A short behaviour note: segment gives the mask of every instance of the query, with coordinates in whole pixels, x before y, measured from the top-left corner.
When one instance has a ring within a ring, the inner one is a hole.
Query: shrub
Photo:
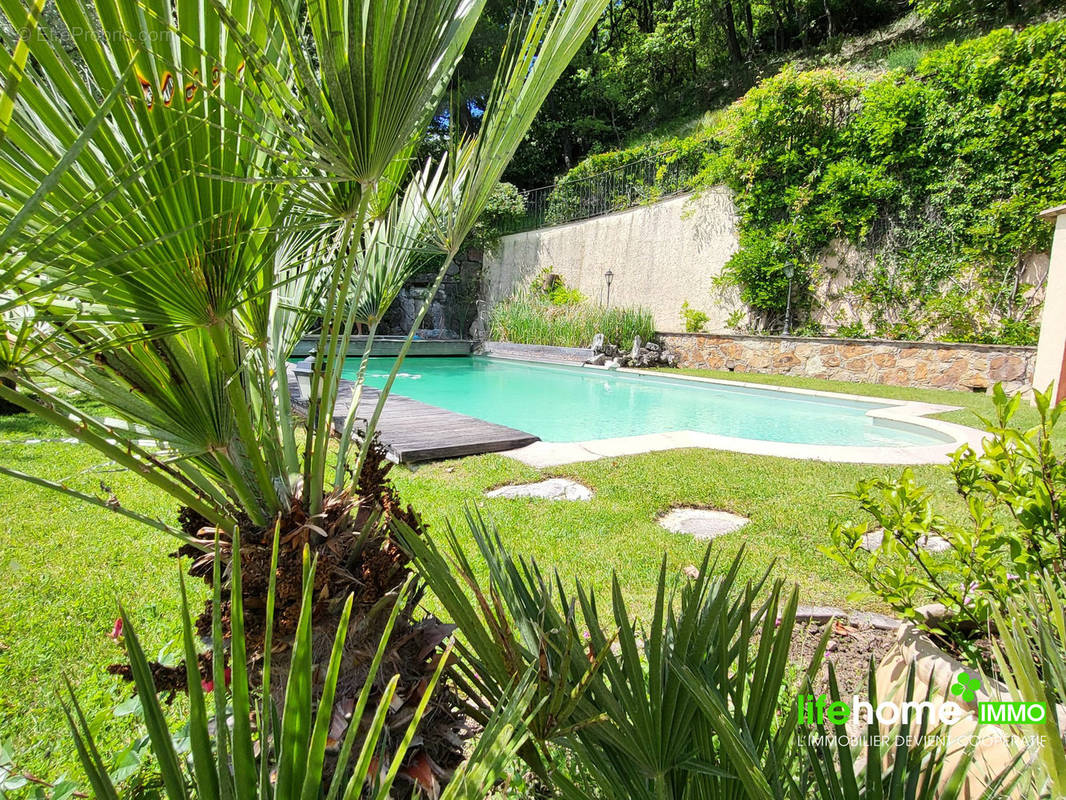
[[[1003,20],[1022,14],[1034,14],[1051,3],[1040,0],[916,0],[914,5],[917,12],[932,29],[948,29],[953,27],[980,24]]]
[[[655,328],[651,313],[643,308],[605,307],[588,303],[570,304],[555,304],[528,291],[495,305],[490,315],[490,337],[497,341],[570,347],[588,347],[596,333],[603,333],[606,340],[619,346],[628,345],[636,335],[646,342],[654,336]]]
[[[530,290],[531,296],[540,299],[553,305],[563,306],[568,305],[577,305],[585,301],[585,297],[578,289],[571,287],[567,287],[562,278],[549,266],[542,269],[536,278],[530,283]]]
[[[856,180],[833,171],[829,181],[841,184],[830,190],[821,184],[824,171],[843,157],[843,122],[850,117],[862,84],[840,72],[829,70],[801,72],[788,68],[749,92],[724,119],[720,135],[723,146],[720,156],[709,164],[702,177],[705,183],[725,182],[733,190],[741,222],[740,248],[725,266],[719,282],[738,285],[742,301],[751,309],[761,327],[782,325],[786,306],[789,281],[784,268],[789,263],[795,272],[793,287],[802,289],[810,265],[842,226],[843,212],[830,204],[846,205],[855,192],[842,196],[841,187]],[[806,292],[800,291],[798,306],[804,306]]]
[[[1051,433],[1066,407],[1066,400],[1053,407],[1051,390],[1033,393],[1041,422],[1027,431],[1011,426],[1022,395],[1008,397],[999,384],[994,391],[996,418],[985,422],[988,435],[979,454],[967,445],[956,452],[950,469],[959,495],[965,502],[968,518],[960,522],[933,511],[931,491],[918,484],[910,468],[896,481],[864,480],[848,496],[870,517],[870,522],[837,524],[831,531],[832,547],[823,549],[833,558],[865,579],[872,591],[903,616],[927,630],[951,634],[962,649],[967,645],[959,631],[928,620],[918,607],[930,601],[944,605],[947,618],[984,630],[993,614],[1006,614],[1011,601],[1050,573],[1060,571],[1066,563],[1066,466],[1052,447]],[[949,545],[946,555],[932,555],[923,548],[931,537],[939,537]],[[865,535],[874,530],[884,533],[880,545],[867,552],[863,548]]]
[[[870,338],[866,330],[864,325],[860,322],[852,323],[838,326],[834,333],[835,336],[842,338]]]
[[[584,295],[577,289],[560,284],[553,288],[548,297],[549,302],[554,305],[561,306],[577,305],[583,303],[586,299]]]
[[[832,629],[829,625],[814,647],[809,665],[789,665],[789,648],[797,628],[798,592],[768,578],[741,582],[742,554],[718,566],[707,549],[697,576],[679,585],[669,576],[665,557],[660,566],[654,612],[643,625],[632,618],[617,578],[612,581],[610,603],[602,604],[580,581],[569,595],[558,575],[543,575],[535,563],[508,553],[496,531],[468,511],[468,524],[480,558],[475,565],[454,531],[447,531],[447,548],[399,523],[394,530],[418,570],[464,636],[462,668],[469,695],[485,714],[506,698],[505,689],[519,676],[535,673],[533,715],[530,724],[534,746],[522,751],[522,757],[561,797],[646,799],[694,797],[728,797],[848,800],[861,797],[906,800],[957,800],[972,751],[966,751],[948,776],[944,748],[936,743],[941,730],[912,721],[886,735],[873,720],[865,732],[880,745],[878,757],[870,758],[863,742],[851,749],[844,724],[827,728],[797,718],[795,692],[810,692]],[[549,772],[543,764],[557,747],[572,755],[573,775]],[[841,695],[831,664],[827,684],[833,700]],[[915,700],[913,671],[906,676],[906,699]],[[872,667],[867,681],[872,705],[878,705]],[[954,787],[940,790],[942,778]]]
[[[593,155],[578,164],[557,181],[547,201],[546,223],[555,224],[586,217],[608,210],[621,210],[642,202],[653,201],[663,195],[693,188],[706,160],[717,146],[709,130],[702,130],[690,136]]]
[[[760,229],[742,230],[740,238],[741,248],[731,257],[722,273],[715,281],[715,285],[738,284],[741,300],[746,304],[759,329],[775,328],[783,324],[791,284],[792,298],[791,309],[793,316],[809,304],[809,284],[816,265],[812,263],[796,263],[790,258],[789,223],[778,225],[769,235]]]
[[[1010,601],[1007,614],[996,614],[995,623],[1000,634],[995,649],[997,662],[1014,702],[1043,701],[1048,709],[1047,717],[1042,723],[1023,725],[1022,729],[1035,743],[1030,759],[1033,768],[1024,773],[1023,779],[1030,784],[1030,797],[1066,797],[1066,742],[1062,704],[1066,701],[1066,580],[1061,573],[1048,576],[1023,596]]]
[[[183,665],[174,669],[150,663],[124,610],[115,629],[125,644],[152,751],[157,760],[165,794],[170,800],[188,799],[192,785],[198,800],[235,796],[249,800],[295,800],[302,797],[356,797],[391,798],[397,778],[404,785],[441,800],[486,796],[529,735],[522,719],[532,693],[528,681],[511,684],[467,760],[459,766],[443,793],[420,748],[423,737],[416,735],[442,674],[454,657],[451,644],[439,656],[433,675],[422,687],[417,703],[407,697],[407,721],[390,729],[385,723],[390,703],[403,704],[396,663],[386,656],[398,614],[412,596],[410,580],[382,611],[380,639],[348,719],[336,712],[334,705],[354,595],[347,596],[330,652],[312,657],[312,614],[315,568],[305,544],[303,590],[288,671],[279,708],[275,706],[269,684],[279,539],[274,540],[265,630],[263,686],[250,679],[244,655],[254,649],[248,646],[241,603],[241,563],[236,536],[233,542],[232,608],[226,607],[232,634],[223,644],[222,598],[226,592],[218,559],[214,559],[211,651],[200,655],[193,635],[199,623],[192,618],[182,582]],[[70,688],[71,707],[65,709],[82,764],[96,798],[117,800],[119,795],[94,742],[93,729]],[[188,695],[189,717],[183,738],[171,734],[158,695],[163,674]],[[337,740],[332,755],[327,749],[329,737]]]
[[[710,317],[705,313],[689,306],[688,302],[684,301],[681,308],[681,318],[686,332],[693,333],[701,332]]]
[[[510,182],[498,182],[492,192],[486,206],[470,234],[469,241],[479,248],[491,248],[498,240],[500,236],[515,228],[517,224],[526,214],[526,203],[519,189]]]

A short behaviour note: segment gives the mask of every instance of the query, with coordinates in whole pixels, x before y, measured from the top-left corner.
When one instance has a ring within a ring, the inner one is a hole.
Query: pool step
[[[415,463],[510,450],[539,441],[539,437],[515,429],[437,407],[392,393],[387,399],[377,427],[378,437],[393,459],[399,463]],[[342,430],[353,396],[355,384],[347,380],[341,380],[334,420],[335,428]],[[357,428],[371,416],[379,397],[379,389],[364,386],[357,413]],[[296,411],[307,412],[306,402],[301,394],[291,366],[289,372],[289,388]]]

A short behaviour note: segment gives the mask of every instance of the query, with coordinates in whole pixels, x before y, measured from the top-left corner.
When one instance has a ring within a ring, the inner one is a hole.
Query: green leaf
[[[152,751],[159,765],[160,772],[168,797],[173,800],[187,797],[184,774],[179,757],[175,751],[168,726],[157,696],[151,669],[132,624],[124,609],[120,605],[120,614],[123,621],[123,634],[136,689],[141,698],[145,722],[152,745]]]

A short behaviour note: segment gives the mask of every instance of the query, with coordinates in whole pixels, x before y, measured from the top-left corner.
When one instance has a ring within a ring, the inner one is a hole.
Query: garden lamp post
[[[605,273],[604,277],[606,282],[606,307],[609,307],[611,286],[614,274],[609,268]]]
[[[790,311],[792,284],[795,271],[795,266],[791,263],[787,263],[783,269],[783,273],[788,281],[784,327],[783,334],[787,336],[790,332]]]

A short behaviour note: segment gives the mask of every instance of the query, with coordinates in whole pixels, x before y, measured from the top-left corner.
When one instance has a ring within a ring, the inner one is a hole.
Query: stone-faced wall
[[[472,337],[471,324],[476,319],[476,304],[481,278],[483,256],[481,250],[472,248],[457,254],[448,267],[444,278],[422,322],[419,335],[425,338],[451,339]],[[435,272],[417,274],[402,289],[383,319],[378,332],[387,335],[406,335],[410,330],[436,276]]]
[[[818,338],[672,333],[661,333],[660,337],[666,347],[677,355],[680,367],[766,373],[914,387],[962,390],[985,390],[1001,381],[1008,392],[1018,391],[1031,385],[1036,349],[1032,347]]]

